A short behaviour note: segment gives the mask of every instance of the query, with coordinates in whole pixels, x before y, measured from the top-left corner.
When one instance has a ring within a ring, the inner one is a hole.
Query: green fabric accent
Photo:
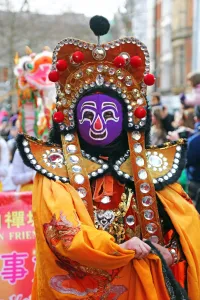
[[[187,192],[187,175],[186,170],[185,168],[182,172],[182,173],[178,181],[186,192]]]

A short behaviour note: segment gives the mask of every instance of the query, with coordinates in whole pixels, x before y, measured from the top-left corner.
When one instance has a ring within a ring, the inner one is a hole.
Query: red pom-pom
[[[78,64],[79,63],[80,63],[84,60],[84,56],[83,52],[79,51],[77,51],[73,53],[72,58],[74,62]]]
[[[55,112],[53,116],[53,118],[54,122],[59,123],[63,122],[64,120],[64,114],[60,111],[56,112]]]
[[[144,76],[144,83],[149,86],[153,85],[155,82],[155,78],[153,74],[148,74]]]
[[[59,73],[55,70],[54,70],[50,72],[48,76],[49,80],[53,82],[57,82],[59,79]]]
[[[134,112],[135,117],[136,117],[140,119],[144,118],[144,116],[145,118],[147,113],[145,108],[143,107],[137,107]]]
[[[114,61],[114,65],[118,68],[124,67],[126,62],[124,58],[122,56],[118,56],[114,59],[113,63]]]
[[[130,62],[131,66],[135,68],[137,68],[141,66],[142,64],[142,59],[138,56],[133,56],[132,58],[131,56]]]
[[[68,65],[66,61],[64,60],[58,60],[56,64],[56,67],[58,71],[63,71],[67,69]]]

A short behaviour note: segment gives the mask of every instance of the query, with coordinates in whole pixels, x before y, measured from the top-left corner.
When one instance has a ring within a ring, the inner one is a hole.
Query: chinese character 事
[[[8,254],[4,254],[0,256],[0,257],[3,261],[3,267],[1,273],[0,271],[0,276],[1,276],[3,280],[7,280],[10,284],[14,285],[17,281],[18,280],[23,280],[29,272],[28,271],[25,267],[25,259],[29,257],[28,253],[24,252],[20,253],[14,251],[14,252]]]

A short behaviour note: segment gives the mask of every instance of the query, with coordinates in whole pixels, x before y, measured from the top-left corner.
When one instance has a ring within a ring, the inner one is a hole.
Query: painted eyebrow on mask
[[[93,101],[86,101],[88,102],[84,102],[81,107],[81,111],[85,106],[91,106],[96,108],[96,103]]]
[[[117,111],[118,110],[116,104],[111,102],[103,102],[102,104],[102,108],[109,106],[110,106],[114,107]]]

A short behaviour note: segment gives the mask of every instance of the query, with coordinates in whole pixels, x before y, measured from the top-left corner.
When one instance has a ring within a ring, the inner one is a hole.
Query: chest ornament
[[[94,216],[95,226],[97,229],[104,230],[111,234],[115,239],[118,244],[122,243],[125,239],[125,235],[124,220],[127,212],[130,206],[133,195],[132,189],[128,189],[128,190],[127,194],[123,193],[121,197],[121,200],[117,208],[112,210],[107,210],[97,209],[97,207],[93,205],[94,211]],[[134,217],[132,221],[130,222],[134,222]]]

